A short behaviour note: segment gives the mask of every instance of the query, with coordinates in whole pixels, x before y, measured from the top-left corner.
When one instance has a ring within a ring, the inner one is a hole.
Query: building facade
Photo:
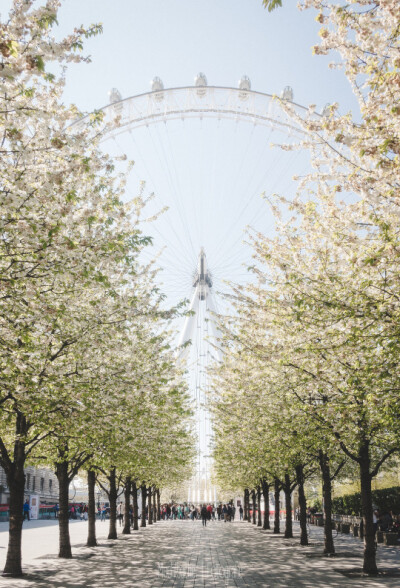
[[[32,466],[28,466],[24,469],[25,475],[25,500],[29,498],[31,494],[40,495],[40,504],[46,504],[53,505],[58,502],[59,492],[58,480],[55,474],[48,468],[36,468]],[[8,487],[6,477],[4,470],[0,467],[0,505],[8,505],[10,500]]]

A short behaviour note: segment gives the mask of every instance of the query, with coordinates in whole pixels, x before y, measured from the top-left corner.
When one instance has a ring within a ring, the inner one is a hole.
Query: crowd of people
[[[210,503],[205,503],[197,506],[184,504],[166,504],[161,507],[161,518],[164,520],[179,520],[190,519],[193,521],[202,520],[204,525],[210,520],[219,521],[230,522],[235,520],[236,510],[235,506],[231,503],[225,504],[220,504],[216,507]],[[239,511],[240,521],[243,517],[243,508],[240,504]]]
[[[69,518],[72,519],[88,520],[88,506],[84,503],[80,503],[82,504],[71,504],[69,508]],[[56,506],[58,510],[58,505],[56,505]]]
[[[195,505],[169,503],[161,505],[160,514],[162,520],[191,520],[193,521],[202,520],[204,527],[208,521],[219,521],[230,522],[234,521],[238,510],[240,520],[243,520],[243,507],[240,505],[237,510],[232,503],[215,505],[210,503]],[[69,518],[74,519],[87,520],[88,516],[88,506],[84,503],[79,504],[71,504],[69,508]],[[101,521],[106,521],[110,515],[110,509],[108,505],[97,506],[97,518]],[[123,525],[124,513],[124,505],[120,501],[117,506],[117,519],[120,525]],[[145,517],[148,520],[148,507],[146,504]],[[131,507],[130,512],[131,521],[133,522],[133,513]],[[57,503],[56,507],[57,511],[55,515],[57,519],[59,507]],[[138,517],[141,518],[141,513]]]

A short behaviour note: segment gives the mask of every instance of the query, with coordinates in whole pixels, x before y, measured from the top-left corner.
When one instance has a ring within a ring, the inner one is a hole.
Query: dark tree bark
[[[156,490],[157,504],[157,520],[160,521],[161,519],[161,513],[160,496],[160,490],[158,489]]]
[[[131,534],[130,515],[130,507],[131,485],[131,477],[127,476],[125,482],[125,494],[124,517],[124,525],[122,533],[125,534]]]
[[[110,518],[108,539],[117,539],[117,527],[116,523],[117,511],[117,499],[118,495],[116,483],[116,468],[111,468],[108,478],[109,482],[109,490],[108,495],[110,503]]]
[[[157,518],[156,498],[156,488],[154,487],[152,495],[153,497],[153,523],[156,523],[158,519]]]
[[[298,487],[299,500],[300,518],[300,530],[301,528],[300,543],[302,545],[308,545],[307,524],[307,508],[306,499],[304,491],[304,468],[301,464],[295,467],[296,471],[296,476]]]
[[[283,488],[285,497],[286,520],[284,538],[293,538],[292,513],[291,497],[292,491],[291,483],[289,475],[285,473],[285,476]]]
[[[270,529],[269,508],[269,485],[264,477],[261,481],[262,485],[262,490],[264,501],[264,512],[263,529],[268,530],[266,529]]]
[[[140,526],[142,527],[146,527],[146,511],[145,513],[146,507],[146,502],[147,490],[145,484],[141,484],[141,499],[142,507],[141,518],[141,522]]]
[[[133,518],[133,529],[137,531],[138,529],[139,531],[138,518],[138,497],[137,486],[136,481],[132,481],[132,496]]]
[[[244,520],[248,522],[250,522],[249,501],[249,490],[246,488],[244,491]]]
[[[55,472],[58,480],[59,488],[59,557],[68,559],[72,558],[72,554],[69,531],[69,485],[75,476],[85,463],[90,459],[91,455],[84,452],[69,453],[69,448],[66,442],[60,442],[58,449],[58,460],[55,465]]]
[[[319,461],[322,477],[323,496],[324,506],[324,554],[334,554],[335,550],[332,532],[332,488],[331,475],[328,455],[321,450],[319,452]]]
[[[371,486],[372,482],[370,452],[369,443],[365,442],[361,448],[359,453],[360,457],[359,461],[361,489],[361,498],[364,534],[364,545],[363,572],[366,573],[376,575],[378,572],[376,561],[375,540],[375,535],[373,523],[373,513],[372,490]]]
[[[69,461],[63,461],[56,464],[56,474],[59,486],[59,557],[68,559],[72,558],[72,554],[69,531],[69,488],[70,478],[68,473]]]
[[[152,488],[151,485],[148,489],[148,524],[151,525],[153,524],[152,502]]]
[[[21,548],[23,517],[24,491],[25,482],[24,469],[26,458],[26,449],[24,441],[16,440],[14,444],[14,458],[12,462],[8,457],[5,467],[7,482],[10,493],[9,515],[10,519],[9,524],[9,535],[7,555],[3,575],[10,577],[18,577],[22,576],[21,553]],[[17,433],[18,431],[18,421],[17,423]]]
[[[257,505],[258,509],[257,526],[261,527],[262,526],[262,522],[261,503],[261,488],[259,485],[257,488]]]
[[[280,484],[279,479],[275,478],[274,481],[274,498],[275,502],[274,513],[274,531],[273,529],[274,534],[276,534],[280,533]]]
[[[256,507],[257,509],[256,500],[256,492],[254,488],[251,492],[252,500],[252,522],[255,526],[256,524]]]
[[[88,470],[87,476],[88,484],[88,530],[87,547],[93,547],[97,546],[96,531],[96,516],[95,493],[95,485],[96,475],[94,470]]]

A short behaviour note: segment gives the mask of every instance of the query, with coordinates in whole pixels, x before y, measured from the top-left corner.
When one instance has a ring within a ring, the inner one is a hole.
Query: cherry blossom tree
[[[142,370],[145,363],[142,345],[148,344],[147,361],[151,366],[154,334],[139,340],[144,324],[153,324],[155,333],[174,312],[160,310],[160,296],[154,284],[154,270],[151,264],[143,268],[139,262],[140,253],[151,240],[140,232],[140,213],[145,203],[141,193],[126,205],[122,201],[126,178],[116,174],[114,162],[99,150],[98,113],[91,116],[78,128],[71,125],[80,115],[75,108],[62,105],[63,73],[58,77],[46,72],[49,61],[58,61],[62,66],[68,62],[85,60],[79,55],[85,37],[98,33],[101,27],[76,30],[64,40],[56,42],[52,36],[60,2],[51,0],[36,9],[34,1],[15,1],[9,20],[1,24],[0,67],[1,169],[0,173],[1,223],[1,356],[0,464],[5,470],[10,491],[10,541],[4,574],[14,576],[21,575],[21,537],[24,488],[24,466],[27,459],[52,459],[56,450],[57,469],[64,495],[67,484],[76,471],[92,458],[101,423],[95,416],[98,406],[107,407],[107,395],[114,400],[120,391],[123,378],[132,380],[134,366],[128,361],[123,372],[116,370],[128,353],[142,353]],[[115,426],[121,425],[121,414],[116,410],[109,414],[103,411],[103,421]],[[153,390],[171,376],[169,368],[154,375]],[[66,518],[68,505],[64,496],[61,522]],[[144,379],[136,364],[136,382]],[[67,547],[65,524],[61,544]]]
[[[271,337],[278,352],[276,371],[287,383],[288,398],[298,403],[337,450],[359,467],[365,530],[364,573],[376,573],[372,512],[371,481],[385,462],[398,450],[398,418],[399,414],[397,324],[399,186],[398,182],[399,92],[399,40],[400,4],[392,0],[376,2],[372,0],[352,1],[348,3],[305,0],[301,6],[318,10],[317,20],[322,24],[321,43],[314,48],[315,54],[326,54],[333,50],[339,57],[334,67],[342,67],[359,102],[360,113],[338,116],[338,104],[332,104],[320,118],[312,105],[305,119],[299,118],[289,104],[281,100],[281,106],[305,129],[306,137],[300,147],[310,149],[314,171],[300,181],[297,198],[290,203],[283,198],[270,198],[277,217],[277,238],[268,239],[262,235],[254,235],[255,271],[260,281],[257,286],[235,291],[240,305],[247,308],[246,337],[248,354],[263,355],[265,362],[271,362],[270,346],[264,340]]]

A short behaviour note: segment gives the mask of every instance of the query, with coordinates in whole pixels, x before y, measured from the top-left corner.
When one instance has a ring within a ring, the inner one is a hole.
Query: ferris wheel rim
[[[281,120],[277,114],[271,114],[266,110],[252,108],[239,108],[250,98],[264,100],[266,105],[280,106],[280,103],[286,104],[303,113],[308,113],[308,108],[289,99],[281,98],[277,95],[253,90],[227,86],[197,86],[188,85],[152,90],[113,101],[97,109],[98,112],[103,112],[108,125],[105,135],[119,134],[128,128],[135,128],[173,119],[206,118],[218,118],[242,120],[250,123],[273,127],[284,128],[288,134],[296,132],[302,136],[307,135],[307,131],[299,125],[294,124],[286,113],[286,120]],[[165,104],[164,98],[175,98],[184,93],[203,102],[190,107],[178,104],[173,107],[161,109],[161,103]],[[226,107],[216,102],[207,101],[206,96],[210,97],[214,92],[221,92],[232,95],[238,100],[237,104]],[[124,108],[128,109],[136,103],[147,99],[147,111],[139,113],[136,118],[129,115],[123,119],[120,115]],[[69,127],[71,129],[83,123],[90,117],[92,113],[88,113],[72,123]],[[153,108],[158,105],[157,110],[149,110],[149,100]],[[320,118],[324,115],[314,112],[312,116]]]
[[[232,91],[238,94],[242,92],[251,95],[256,95],[269,98],[279,98],[277,94],[271,94],[250,89],[248,90],[244,90],[236,87],[226,86],[206,85],[208,86],[179,86],[167,88],[163,88],[162,90],[152,90],[150,91],[132,95],[115,102],[107,104],[98,109],[101,110],[120,104],[135,98],[139,98],[168,92],[193,89],[194,90],[204,89],[217,90],[227,90]],[[309,108],[293,101],[280,98],[280,100],[306,111]],[[89,114],[84,117],[85,119]],[[317,116],[321,116],[318,113]]]

